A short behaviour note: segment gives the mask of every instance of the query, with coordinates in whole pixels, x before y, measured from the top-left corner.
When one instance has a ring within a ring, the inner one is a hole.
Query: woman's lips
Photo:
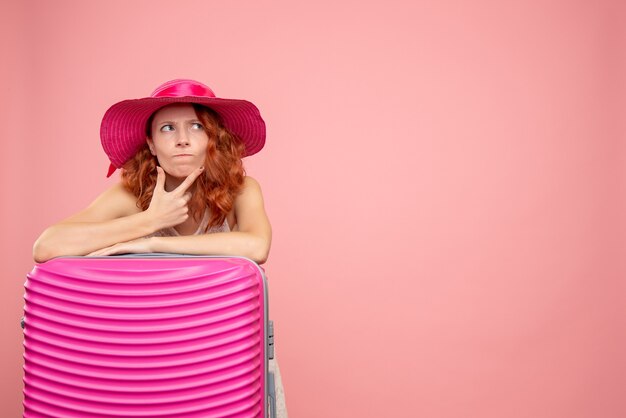
[[[194,155],[191,154],[178,154],[173,157],[190,157]]]

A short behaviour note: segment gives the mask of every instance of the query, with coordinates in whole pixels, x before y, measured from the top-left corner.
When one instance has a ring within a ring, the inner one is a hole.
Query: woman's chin
[[[174,178],[179,179],[184,179],[190,175],[197,167],[191,166],[192,165],[187,166],[187,165],[183,167],[173,167],[168,170],[165,170],[168,175]]]

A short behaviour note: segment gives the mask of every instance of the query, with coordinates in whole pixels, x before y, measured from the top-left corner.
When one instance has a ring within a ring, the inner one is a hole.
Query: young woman
[[[123,168],[121,182],[106,190],[86,209],[46,229],[34,244],[34,261],[41,262],[61,255],[108,255],[124,253],[167,252],[208,255],[212,254],[245,256],[259,263],[266,262],[271,242],[271,228],[264,208],[261,190],[257,182],[244,174],[241,158],[256,153],[263,147],[265,139],[265,125],[256,107],[248,101],[216,98],[208,87],[192,80],[175,80],[160,86],[149,98],[122,101],[111,107],[104,116],[101,129],[102,146],[112,162],[109,177],[116,168]]]
[[[259,183],[245,174],[241,159],[262,150],[265,140],[265,124],[256,106],[245,100],[217,98],[208,86],[192,80],[173,80],[158,87],[149,97],[122,101],[112,106],[104,115],[101,126],[101,143],[111,162],[108,176],[121,167],[121,181],[108,189],[84,210],[46,229],[36,241],[33,250],[34,261],[41,263],[55,257],[84,255],[101,256],[128,253],[151,253],[156,252],[207,255],[234,255],[247,257],[260,264],[265,262],[269,254],[271,239],[271,227],[265,211]],[[275,361],[270,361],[270,369],[275,371],[278,417],[285,417],[283,390]]]

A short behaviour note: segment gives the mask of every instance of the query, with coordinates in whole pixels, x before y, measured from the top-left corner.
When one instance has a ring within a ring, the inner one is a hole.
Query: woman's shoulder
[[[263,206],[263,196],[259,182],[252,177],[246,176],[242,187],[238,195],[235,200],[235,213],[244,208]]]
[[[135,204],[137,199],[132,193],[125,188],[122,182],[119,182],[114,184],[107,189],[102,192],[96,199],[96,201],[100,200],[104,200],[110,203],[118,203],[126,206],[130,203]]]
[[[244,178],[244,180],[242,190],[253,189],[261,191],[260,190],[260,185],[258,181],[252,177],[247,175]]]
[[[131,212],[130,214],[142,211],[137,206],[137,197],[131,192],[125,188],[122,182],[118,182],[112,186],[103,193],[107,193],[109,200],[120,205],[123,210]]]
[[[141,211],[136,204],[137,200],[133,194],[124,188],[123,184],[119,183],[113,185],[100,194],[88,207],[61,222],[74,222],[103,221],[131,215]]]
[[[250,176],[245,176],[243,184],[237,196],[235,197],[234,208],[233,208],[235,212],[244,207],[248,207],[252,204],[258,204],[263,202],[263,197],[260,185],[257,180]]]
[[[261,188],[260,184],[257,180],[250,176],[245,176],[243,184],[238,195],[235,200],[235,206],[239,203],[254,201],[261,201],[263,200]]]

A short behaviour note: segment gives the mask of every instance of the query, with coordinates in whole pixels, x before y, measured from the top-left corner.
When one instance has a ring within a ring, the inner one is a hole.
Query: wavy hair
[[[205,169],[190,188],[192,196],[188,204],[191,215],[198,222],[202,219],[205,209],[208,208],[210,217],[205,232],[211,227],[221,225],[234,205],[234,200],[241,190],[243,185],[245,173],[241,159],[245,151],[245,146],[239,138],[225,127],[218,113],[211,109],[197,104],[192,104],[198,118],[201,122],[209,138],[204,165]],[[137,207],[144,211],[148,208],[152,198],[157,176],[157,158],[150,153],[147,143],[123,166],[121,177],[123,186],[137,198]],[[154,114],[147,120],[146,133],[147,137],[151,137],[151,125]]]

